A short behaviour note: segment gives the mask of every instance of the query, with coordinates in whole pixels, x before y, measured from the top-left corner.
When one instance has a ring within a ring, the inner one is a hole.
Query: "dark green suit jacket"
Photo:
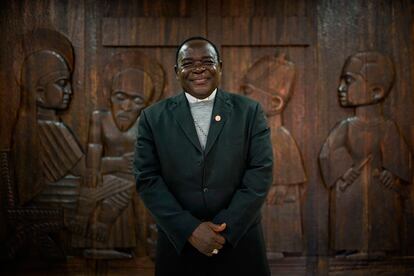
[[[227,227],[223,234],[228,242],[234,247],[249,229],[260,221],[260,210],[272,181],[272,150],[269,127],[262,109],[258,103],[246,97],[218,90],[216,96],[205,150],[203,151],[200,145],[188,103],[184,93],[164,100],[144,110],[140,118],[134,163],[137,189],[145,204],[152,214],[161,230],[180,254],[190,235],[202,221],[212,221],[216,223],[226,223]],[[221,120],[215,119],[218,114]]]

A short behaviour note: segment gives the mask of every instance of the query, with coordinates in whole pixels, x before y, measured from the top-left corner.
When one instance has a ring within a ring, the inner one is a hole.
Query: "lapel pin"
[[[215,121],[219,122],[220,120],[221,122],[221,116],[220,115],[216,115],[215,117]]]

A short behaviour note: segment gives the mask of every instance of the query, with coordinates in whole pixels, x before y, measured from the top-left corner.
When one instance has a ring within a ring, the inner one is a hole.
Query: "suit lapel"
[[[175,102],[172,109],[172,113],[176,121],[179,125],[183,131],[185,135],[196,148],[202,153],[202,149],[197,135],[189,105],[185,96],[184,92],[175,98]]]
[[[226,122],[229,118],[231,113],[231,104],[227,94],[223,93],[222,91],[218,90],[216,96],[214,105],[212,113],[211,122],[208,134],[205,150],[205,155],[207,155],[215,143],[224,126]]]

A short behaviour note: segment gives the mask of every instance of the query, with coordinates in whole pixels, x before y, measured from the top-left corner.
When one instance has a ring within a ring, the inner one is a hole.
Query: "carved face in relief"
[[[282,96],[286,93],[273,93],[269,91],[265,91],[251,84],[245,84],[241,86],[245,95],[259,102],[262,106],[267,117],[268,116],[272,116],[281,113],[283,110],[288,99]]]
[[[37,106],[47,109],[63,110],[69,106],[71,100],[72,90],[70,79],[70,71],[65,60],[57,53],[52,51],[42,51],[37,53],[36,53],[29,57],[27,63],[32,64],[36,63],[36,66],[29,66],[25,67],[30,70],[29,74],[33,74],[30,78],[32,83],[30,86],[35,89]]]
[[[206,41],[202,40],[192,40],[183,45],[178,55],[176,70],[176,76],[182,86],[183,90],[195,97],[201,99],[208,97],[218,86],[221,78],[221,63],[213,46]]]
[[[293,63],[285,59],[284,53],[277,57],[271,56],[264,56],[252,65],[243,79],[243,83],[241,86],[241,90],[249,97],[259,102],[262,106],[267,116],[271,116],[282,113],[291,96],[295,73],[295,67]]]
[[[112,115],[117,126],[122,131],[126,131],[135,123],[143,108],[145,108],[147,104],[145,99],[148,94],[144,91],[151,91],[153,88],[150,77],[143,71],[131,68],[120,72],[113,79],[110,99]]]
[[[394,72],[392,63],[390,59],[380,53],[374,52],[366,52],[362,53],[359,53],[348,58],[343,69],[338,88],[338,98],[341,105],[345,107],[350,106],[358,106],[374,104],[382,100],[387,96],[391,89],[394,77]]]

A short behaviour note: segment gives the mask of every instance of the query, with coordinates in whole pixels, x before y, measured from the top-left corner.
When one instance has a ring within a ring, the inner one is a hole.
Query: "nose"
[[[344,80],[341,80],[338,88],[338,92],[346,92],[347,90],[347,86]]]
[[[193,68],[193,72],[200,73],[198,72],[203,72],[205,69],[205,67],[202,62],[195,62],[193,66],[194,66]]]
[[[125,111],[130,111],[132,106],[132,101],[127,99],[128,100],[124,100],[121,105],[122,110]]]
[[[64,91],[64,93],[70,95],[72,95],[73,94],[72,87],[70,83],[69,83],[65,86]]]

